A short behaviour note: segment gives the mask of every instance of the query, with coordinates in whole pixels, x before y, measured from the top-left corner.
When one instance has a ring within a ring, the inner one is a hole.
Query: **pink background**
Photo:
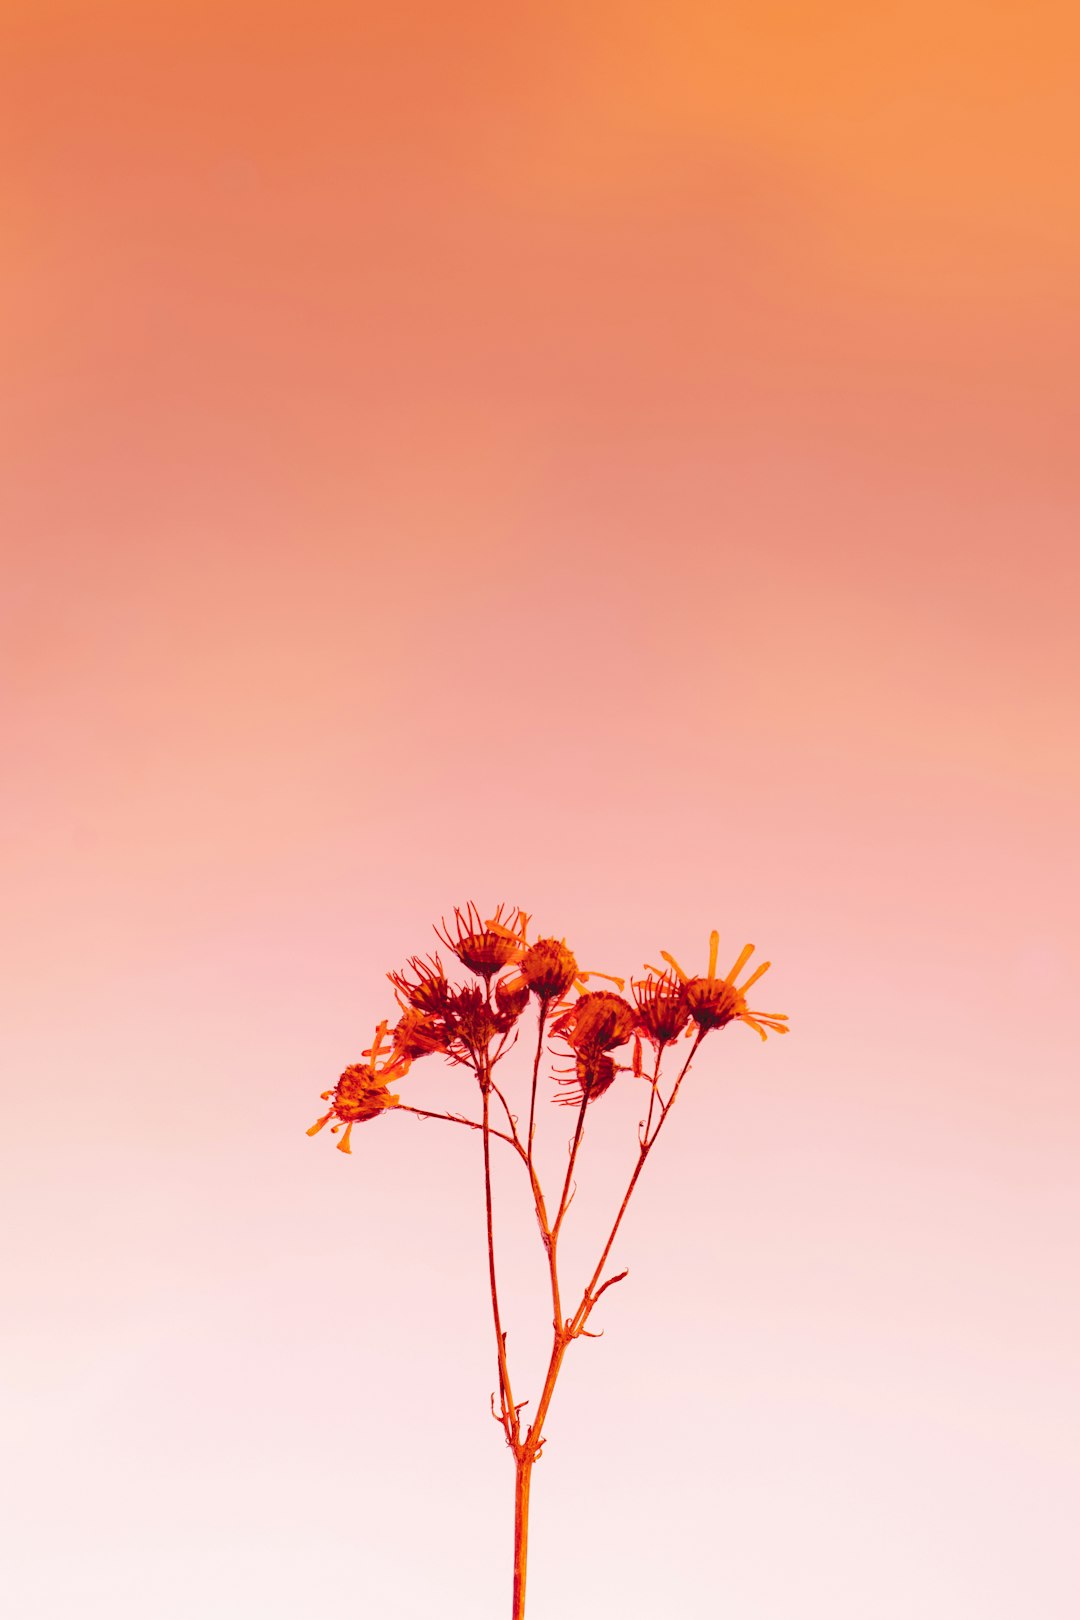
[[[786,1041],[730,1029],[707,1045],[646,1174],[613,1258],[631,1270],[566,1363],[533,1491],[529,1619],[1075,1620],[1079,1490],[1078,1101],[1067,1015],[1077,970],[1076,913],[1078,44],[1066,4],[444,6],[17,1],[5,8],[3,171],[5,830],[6,1350],[8,1601],[19,1620],[475,1619],[508,1611],[512,1468],[486,1406],[493,1383],[477,1141],[463,1131],[393,1117],[356,1132],[351,1160],[304,1136],[319,1095],[394,1008],[383,972],[433,944],[430,922],[459,902],[521,904],[590,966],[625,973],[666,949],[699,968],[715,925],[726,957],[751,938],[775,962],[754,1004],[791,1013]],[[516,1391],[536,1397],[547,1315],[534,1231],[511,1165],[499,1186]],[[641,1093],[624,1084],[590,1116],[567,1266],[580,1276],[629,1162]],[[463,1080],[419,1065],[405,1083],[415,1101],[466,1106]],[[553,1178],[570,1120],[545,1113]]]

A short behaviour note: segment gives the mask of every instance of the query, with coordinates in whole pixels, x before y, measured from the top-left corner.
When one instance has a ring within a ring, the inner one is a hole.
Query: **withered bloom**
[[[690,1009],[682,983],[670,971],[632,982],[632,991],[637,1012],[637,1030],[660,1048],[676,1040],[686,1027],[690,1017]]]
[[[518,912],[520,934],[511,930],[504,919],[504,906],[500,903],[493,918],[484,923],[476,906],[470,901],[464,912],[455,906],[453,932],[442,918],[442,928],[436,927],[436,934],[469,970],[488,981],[503,967],[518,960],[522,952],[524,931],[527,919],[523,912]]]
[[[486,1055],[491,1040],[503,1031],[502,1020],[497,1010],[489,1006],[482,991],[477,986],[466,986],[452,992],[447,1021],[453,1040],[463,1046],[469,1056]]]
[[[555,1075],[559,1084],[568,1088],[566,1095],[556,1095],[555,1100],[558,1104],[578,1106],[585,1100],[590,1105],[608,1090],[613,1083],[619,1068],[608,1053],[584,1053],[576,1056],[574,1069],[568,1073]]]
[[[559,1000],[574,986],[583,992],[588,981],[592,978],[607,979],[622,991],[625,981],[621,978],[590,970],[581,970],[564,940],[544,938],[523,949],[517,962],[518,973],[511,982],[514,988],[521,984],[525,985],[543,1002],[550,1004]]]
[[[411,1060],[437,1052],[446,1052],[449,1044],[444,1020],[434,1015],[408,1007],[392,1031],[394,1053]]]
[[[330,1109],[306,1131],[309,1136],[317,1134],[333,1117],[336,1121],[331,1130],[336,1134],[344,1124],[344,1132],[337,1146],[340,1151],[351,1153],[350,1137],[353,1125],[370,1121],[399,1103],[399,1095],[390,1093],[387,1084],[404,1076],[410,1067],[410,1060],[403,1055],[393,1055],[380,1069],[379,1062],[382,1047],[387,1037],[388,1022],[384,1020],[379,1025],[371,1048],[362,1054],[369,1062],[347,1066],[333,1089],[322,1094],[322,1099],[330,1101]]]
[[[778,1033],[788,1033],[787,1014],[757,1012],[746,1009],[745,992],[769,969],[770,962],[761,963],[740,987],[735,982],[756,948],[750,943],[744,947],[727,975],[721,977],[716,974],[719,940],[718,931],[711,932],[708,971],[705,976],[689,977],[669,952],[660,952],[663,958],[675,972],[682,986],[690,1016],[701,1033],[723,1027],[733,1021],[740,1021],[753,1028],[764,1041],[769,1030]],[[657,969],[649,968],[649,972],[658,973]]]
[[[519,979],[505,980],[496,981],[495,990],[495,999],[498,1010],[509,1027],[520,1015],[527,1004],[529,997],[529,986]]]
[[[741,1017],[741,1010],[745,1010],[745,1002],[733,986],[722,979],[710,979],[706,976],[689,979],[685,988],[687,1003],[691,1017],[700,1029],[704,1031],[722,1027],[734,1019]]]
[[[526,949],[518,964],[518,970],[527,987],[541,1000],[552,1002],[566,994],[577,976],[578,971],[576,959],[564,941],[547,938],[536,941]]]
[[[411,980],[404,971],[387,973],[387,977],[408,1006],[420,1012],[442,1015],[447,1010],[452,992],[439,956],[436,954],[426,959],[415,956],[409,959],[408,966],[414,976]]]
[[[595,1055],[625,1043],[633,1032],[635,1021],[634,1009],[620,996],[612,992],[601,991],[582,994],[552,1025],[553,1032],[561,1036],[579,1055]]]

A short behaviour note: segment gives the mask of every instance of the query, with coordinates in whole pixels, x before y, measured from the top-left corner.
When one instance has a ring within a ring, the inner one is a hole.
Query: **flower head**
[[[580,1105],[583,1101],[590,1104],[599,1098],[612,1084],[620,1067],[606,1052],[580,1054],[576,1056],[573,1069],[566,1073],[555,1075],[559,1084],[568,1088],[565,1094],[556,1096],[554,1100],[561,1105]]]
[[[371,1047],[362,1054],[369,1062],[347,1066],[333,1089],[322,1094],[322,1099],[330,1101],[330,1109],[306,1131],[311,1136],[317,1134],[333,1117],[336,1121],[331,1130],[336,1134],[344,1124],[344,1133],[337,1145],[340,1151],[351,1153],[350,1137],[353,1124],[370,1121],[399,1103],[398,1095],[390,1093],[387,1083],[403,1077],[411,1065],[408,1057],[391,1053],[380,1069],[379,1062],[383,1046],[387,1038],[388,1020],[379,1024]]]
[[[718,931],[711,932],[708,971],[704,976],[690,977],[668,951],[660,952],[663,958],[675,972],[681,984],[689,1014],[700,1034],[735,1021],[741,1021],[756,1031],[764,1041],[768,1030],[778,1033],[787,1033],[787,1014],[756,1012],[747,1009],[745,993],[767,970],[772,963],[765,961],[739,987],[735,982],[756,948],[751,943],[744,947],[727,975],[721,977],[716,974],[719,940]],[[646,965],[650,973],[658,974],[662,971]]]
[[[426,959],[415,956],[409,959],[408,966],[414,976],[411,980],[404,971],[391,972],[386,975],[398,993],[399,1003],[402,997],[409,1008],[425,1013],[444,1014],[449,1004],[451,989],[438,953]]]
[[[551,1002],[566,994],[577,977],[578,971],[576,959],[564,941],[546,938],[535,942],[525,950],[518,964],[519,973],[527,988],[541,1000]]]
[[[503,914],[506,908],[500,903],[493,918],[484,923],[476,906],[470,901],[464,912],[455,906],[452,930],[442,918],[442,928],[436,927],[436,934],[469,970],[488,981],[499,969],[518,960],[522,953],[528,917],[523,911],[517,911],[518,926],[516,931],[508,926]]]
[[[632,982],[632,991],[637,1014],[637,1031],[660,1048],[676,1040],[688,1023],[691,1014],[683,984],[673,973],[666,971],[658,975],[651,974],[645,979]]]
[[[447,1051],[449,1043],[444,1018],[409,1007],[392,1030],[394,1054],[411,1061],[431,1053]]]
[[[495,989],[495,999],[498,1010],[509,1027],[520,1015],[529,1001],[529,985],[520,979],[508,980],[504,979],[496,982]]]
[[[472,985],[456,989],[452,994],[447,1023],[453,1042],[464,1048],[468,1057],[476,1057],[487,1053],[491,1041],[496,1035],[504,1032],[502,1018],[497,1008],[492,1008],[479,987]]]
[[[635,1017],[633,1008],[620,996],[612,992],[601,991],[582,994],[552,1025],[553,1031],[564,1039],[579,1056],[594,1056],[625,1043],[633,1032]]]
[[[576,959],[567,946],[565,939],[543,938],[530,945],[527,940],[527,926],[531,918],[519,910],[517,928],[510,928],[502,919],[500,906],[494,918],[488,919],[484,929],[502,936],[512,950],[507,962],[516,965],[519,970],[512,980],[506,981],[508,989],[516,990],[524,983],[542,1002],[551,1003],[559,1000],[573,985],[583,992],[590,978],[606,979],[622,991],[624,979],[591,970],[585,971],[578,968]]]

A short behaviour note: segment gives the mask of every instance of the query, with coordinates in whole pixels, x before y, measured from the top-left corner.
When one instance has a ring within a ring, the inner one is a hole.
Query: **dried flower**
[[[637,1030],[660,1048],[676,1040],[686,1026],[690,1017],[690,1010],[682,983],[674,974],[667,971],[632,983],[632,991],[637,1012]]]
[[[387,977],[399,994],[399,1001],[403,997],[408,1006],[420,1012],[436,1014],[445,1014],[452,994],[440,957],[436,954],[426,959],[415,956],[409,959],[408,966],[415,976],[411,981],[404,971],[387,973]]]
[[[734,983],[756,948],[750,943],[745,946],[726,976],[720,977],[716,974],[719,939],[718,931],[713,930],[710,936],[709,972],[705,976],[689,977],[668,951],[661,952],[662,957],[676,973],[682,986],[690,1015],[701,1034],[734,1021],[741,1021],[753,1028],[764,1041],[768,1030],[778,1033],[788,1033],[786,1014],[757,1012],[746,1009],[745,993],[772,965],[767,961],[758,966],[741,987]],[[661,972],[645,964],[651,973]]]
[[[576,1056],[573,1070],[555,1076],[559,1084],[570,1089],[563,1095],[556,1095],[554,1100],[561,1105],[580,1105],[584,1099],[589,1105],[606,1092],[612,1084],[620,1068],[607,1053],[585,1053]]]
[[[489,1045],[494,1036],[502,1032],[502,1021],[497,1011],[489,1005],[482,991],[477,986],[464,986],[452,992],[447,1022],[454,1041],[463,1047],[468,1056],[475,1057],[487,1053]]]
[[[633,1008],[618,994],[603,991],[583,993],[552,1025],[553,1031],[562,1037],[578,1054],[595,1055],[624,1043],[633,1032],[635,1017]]]
[[[447,1052],[449,1042],[444,1019],[409,1007],[392,1030],[394,1053],[411,1060],[436,1052]]]
[[[528,918],[524,912],[518,912],[519,925],[517,933],[509,928],[503,918],[504,906],[500,903],[493,918],[483,924],[477,906],[469,901],[464,913],[455,906],[453,934],[443,918],[441,930],[436,926],[437,935],[468,969],[488,981],[501,968],[519,959],[523,950],[524,933]]]
[[[388,1022],[384,1020],[379,1024],[371,1047],[362,1054],[369,1062],[347,1066],[333,1089],[322,1094],[322,1098],[331,1102],[329,1110],[307,1130],[309,1137],[316,1134],[333,1118],[337,1118],[331,1132],[336,1134],[344,1124],[344,1132],[337,1146],[340,1151],[351,1153],[351,1131],[354,1124],[370,1121],[399,1103],[399,1095],[389,1093],[387,1082],[402,1078],[408,1071],[411,1062],[407,1057],[394,1055],[380,1068],[379,1063],[382,1047],[387,1037]]]
[[[529,985],[520,979],[504,980],[497,981],[495,988],[495,999],[497,1007],[508,1027],[517,1020],[527,1004],[529,997]]]
[[[541,1000],[552,1002],[565,995],[577,977],[578,972],[576,960],[564,941],[546,938],[535,942],[523,953],[518,965],[520,975],[527,987]]]

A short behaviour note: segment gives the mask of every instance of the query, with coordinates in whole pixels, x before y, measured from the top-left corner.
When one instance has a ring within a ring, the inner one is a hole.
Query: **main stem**
[[[514,1560],[512,1620],[523,1620],[525,1609],[526,1575],[528,1534],[529,1496],[533,1456],[522,1451],[516,1456],[515,1467]]]
[[[619,1277],[611,1279],[594,1294],[642,1169],[705,1032],[699,1030],[665,1105],[656,1092],[662,1052],[658,1049],[649,1114],[650,1126],[655,1102],[660,1100],[661,1116],[652,1132],[646,1127],[637,1162],[600,1259],[572,1320],[562,1320],[557,1267],[557,1239],[566,1210],[574,1164],[580,1144],[588,1093],[582,1098],[565,1181],[555,1221],[549,1221],[531,1155],[535,1094],[546,1010],[546,1004],[541,1010],[538,1046],[534,1067],[529,1129],[524,1152],[519,1148],[529,1174],[550,1269],[554,1311],[552,1351],[535,1417],[522,1438],[517,1409],[513,1403],[496,1291],[489,1156],[489,1076],[478,1071],[483,1095],[482,1129],[484,1145],[489,1264],[494,1321],[498,1347],[503,1424],[515,1462],[514,1557],[512,1620],[525,1620],[529,1500],[532,1469],[544,1443],[542,1431],[568,1345],[581,1334],[599,1295]]]

